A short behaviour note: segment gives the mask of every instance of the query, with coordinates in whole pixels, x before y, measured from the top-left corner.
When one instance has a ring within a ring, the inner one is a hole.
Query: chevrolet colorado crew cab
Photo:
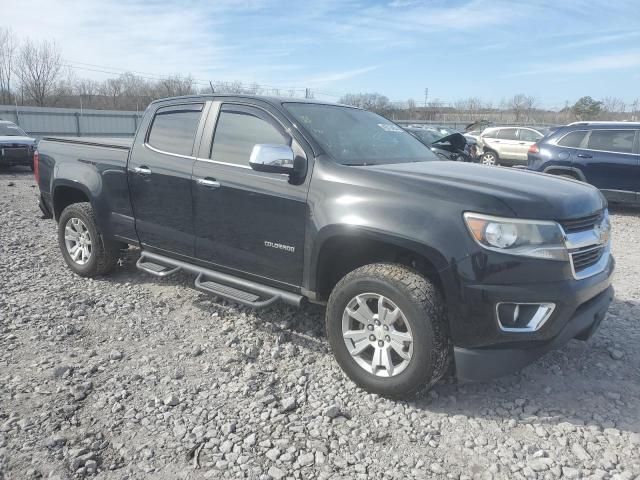
[[[611,281],[615,263],[610,252],[610,227],[606,201],[596,188],[576,181],[545,174],[441,160],[409,133],[379,115],[352,107],[306,100],[243,96],[202,95],[158,100],[149,105],[133,140],[43,138],[35,170],[43,214],[57,220],[59,245],[67,265],[77,274],[90,277],[107,273],[116,265],[121,250],[131,244],[140,248],[139,269],[162,278],[180,270],[194,275],[196,288],[243,305],[260,308],[281,301],[298,306],[308,301],[326,304],[326,332],[337,362],[352,380],[368,391],[392,397],[407,397],[432,385],[452,366],[460,379],[483,380],[514,371],[573,338],[588,339],[604,317],[613,296]]]

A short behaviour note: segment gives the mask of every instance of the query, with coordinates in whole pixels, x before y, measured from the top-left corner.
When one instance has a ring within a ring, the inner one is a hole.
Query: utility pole
[[[310,90],[309,88],[305,88],[305,98],[308,99],[310,98]]]
[[[211,93],[215,93],[214,87],[213,86],[212,81],[209,81],[210,86],[211,90]]]
[[[425,88],[425,100],[424,104],[425,118],[425,122],[427,119],[427,104],[429,89],[427,88]]]

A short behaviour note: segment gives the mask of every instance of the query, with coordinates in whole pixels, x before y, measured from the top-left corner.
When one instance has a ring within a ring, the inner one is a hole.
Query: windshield
[[[431,144],[444,137],[440,132],[432,130],[420,129],[411,129],[410,132],[424,142],[428,144]]]
[[[336,162],[346,165],[370,165],[439,160],[425,145],[393,123],[374,113],[349,107],[306,103],[286,103],[285,107],[299,123]]]
[[[0,136],[26,136],[25,132],[15,125],[11,124],[0,124]]]

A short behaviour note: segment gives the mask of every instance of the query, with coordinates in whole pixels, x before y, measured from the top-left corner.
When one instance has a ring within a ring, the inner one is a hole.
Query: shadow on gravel
[[[640,418],[636,415],[640,408],[640,361],[634,347],[640,340],[640,327],[627,331],[625,325],[632,325],[631,320],[640,314],[640,303],[616,300],[612,306],[610,314],[594,337],[588,342],[573,341],[559,350],[552,351],[524,370],[492,381],[473,383],[458,383],[453,376],[446,377],[433,387],[431,391],[409,402],[415,407],[428,412],[488,419],[500,422],[519,419],[520,423],[585,425],[640,432]],[[192,306],[206,314],[211,313],[212,303],[230,309],[231,313],[246,313],[254,316],[256,328],[280,335],[283,342],[289,342],[297,346],[300,353],[329,354],[330,350],[324,332],[324,307],[308,303],[300,310],[284,305],[276,305],[263,310],[254,311],[231,304],[205,293],[199,293]],[[119,271],[103,280],[112,283],[181,286],[195,290],[192,275],[178,274],[160,280],[137,270],[135,265],[140,251],[132,248],[127,251]],[[624,359],[612,359],[611,347],[623,348]]]

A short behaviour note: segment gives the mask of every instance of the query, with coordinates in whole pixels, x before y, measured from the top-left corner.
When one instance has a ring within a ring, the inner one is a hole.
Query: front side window
[[[203,105],[201,104],[191,104],[162,108],[157,111],[154,117],[151,128],[148,135],[147,143],[151,146],[165,152],[187,156],[191,156],[197,128],[199,123]]]
[[[507,140],[518,140],[517,129],[513,128],[506,128],[500,130],[498,135],[497,138]]]
[[[211,156],[213,160],[222,162],[248,166],[251,152],[255,144],[289,145],[288,139],[271,123],[261,118],[262,114],[257,111],[253,114],[250,109],[244,107],[224,106],[219,116],[214,135]]]
[[[344,165],[356,165],[360,166],[438,160],[430,149],[412,135],[395,124],[372,112],[344,106],[307,103],[285,103],[285,107],[295,119],[296,123],[310,134],[325,152],[337,162]]]
[[[579,148],[581,144],[588,131],[574,131],[569,133],[559,140],[557,144],[560,146],[575,148]]]
[[[623,153],[632,153],[635,134],[635,130],[592,130],[588,142],[588,148],[592,150],[596,150]]]
[[[520,140],[530,142],[536,142],[542,138],[541,134],[535,131],[527,129],[520,129],[519,134]]]

